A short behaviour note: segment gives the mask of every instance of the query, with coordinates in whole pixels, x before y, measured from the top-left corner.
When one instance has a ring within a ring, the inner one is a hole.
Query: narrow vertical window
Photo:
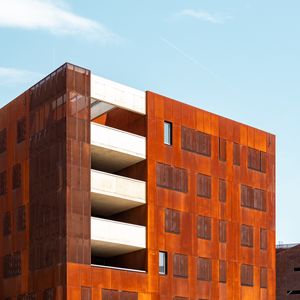
[[[260,249],[262,250],[266,250],[268,245],[268,239],[267,237],[268,233],[267,229],[261,228],[260,231]]]
[[[226,261],[222,260],[220,260],[219,263],[219,282],[226,283],[227,279],[227,270]]]
[[[240,145],[238,143],[234,143],[233,146],[233,164],[237,166],[240,166]]]
[[[247,247],[253,247],[253,228],[252,226],[244,225],[245,224],[241,225],[241,245]]]
[[[226,161],[226,140],[222,138],[219,138],[219,160],[222,161]]]
[[[168,145],[172,145],[172,123],[170,122],[165,121],[164,124],[164,144]]]
[[[165,211],[165,231],[167,232],[179,234],[180,232],[180,212],[176,210],[166,208]]]
[[[11,216],[10,212],[6,212],[3,217],[3,235],[6,236],[10,234],[11,232]]]
[[[198,174],[197,177],[197,195],[201,197],[207,198],[211,198],[211,177],[204,174]]]
[[[226,243],[227,239],[227,222],[223,220],[220,220],[219,223],[219,242],[224,243]]]
[[[197,227],[197,237],[202,239],[211,240],[211,219],[210,217],[202,216],[198,216]]]
[[[263,267],[261,267],[260,270],[260,287],[263,288],[267,288],[268,286],[267,268]]]
[[[219,179],[219,201],[224,202],[226,202],[226,181],[223,179]]]
[[[7,188],[6,183],[7,185],[6,171],[4,171],[0,173],[0,196],[1,196],[5,194],[6,194],[6,190]]]
[[[13,168],[13,174],[12,179],[13,185],[13,189],[19,188],[21,185],[21,164],[19,163],[17,164],[15,164]]]
[[[27,119],[23,118],[19,120],[18,119],[17,126],[17,143],[20,143],[25,140],[26,136],[26,120]]]
[[[26,216],[25,205],[24,205],[20,207],[19,206],[17,213],[17,230],[20,231],[25,230],[26,226]]]
[[[181,277],[188,278],[188,257],[187,255],[179,254],[175,253],[173,257],[173,275],[176,277]]]
[[[167,252],[160,251],[159,254],[159,274],[163,275],[167,274]]]
[[[7,147],[7,129],[5,128],[1,130],[0,133],[0,153],[2,153],[6,151]]]

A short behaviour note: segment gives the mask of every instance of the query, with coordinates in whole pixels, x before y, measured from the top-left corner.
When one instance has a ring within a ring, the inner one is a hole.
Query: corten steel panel
[[[0,225],[1,234],[0,239],[1,272],[0,299],[7,297],[30,299],[34,296],[38,299],[66,299],[66,261],[75,261],[90,264],[90,206],[89,193],[90,189],[89,178],[90,160],[89,145],[90,107],[89,100],[90,92],[89,71],[65,64],[13,101],[0,110],[0,130],[6,127],[6,146],[1,148],[0,161],[0,172],[5,169],[7,173],[6,192],[1,196],[0,216],[1,220]],[[9,278],[2,279],[3,257],[10,254],[12,263],[8,265],[7,273],[13,275]],[[3,215],[11,215],[10,233],[3,235]],[[82,222],[78,228],[75,236],[68,220],[73,220],[77,218]],[[74,243],[75,237],[77,242],[76,247],[78,257],[71,256],[73,248],[66,245]],[[79,182],[66,177],[71,171],[79,177]],[[77,195],[77,191],[88,194],[84,197]],[[77,174],[72,168],[76,159]],[[68,146],[77,143],[74,147]],[[76,204],[80,207],[77,211]],[[73,131],[69,134],[68,129]],[[72,129],[72,124],[76,129]]]
[[[178,296],[194,299],[275,299],[275,139],[272,135],[156,94],[147,91],[147,115],[148,123],[147,146],[148,174],[148,252],[168,251],[169,262],[168,275],[158,275],[158,285],[156,281],[158,264],[155,256],[148,256],[149,280],[151,285],[157,288],[162,300]],[[157,186],[157,162],[187,170],[188,178],[188,187],[186,193],[175,191],[165,186]],[[240,197],[241,183],[256,189],[266,190],[266,212],[241,206]],[[267,162],[266,173],[248,169],[248,147],[261,151],[266,151]],[[180,234],[165,232],[165,208],[181,211]],[[177,253],[188,255],[188,278],[174,278],[172,257]],[[211,155],[205,157],[195,150],[195,130],[211,136],[210,150]],[[198,257],[211,259],[212,280],[207,282],[197,280],[197,261]],[[211,240],[197,238],[197,216],[205,216],[211,218]],[[241,287],[240,276],[240,264],[253,264],[254,287]],[[243,224],[253,227],[253,248],[241,247],[240,227]],[[204,174],[211,177],[210,199],[199,195],[198,174]],[[173,123],[173,146],[168,146],[163,144],[163,123],[166,120]],[[268,272],[268,288],[261,292],[260,283],[260,267],[266,267]],[[268,233],[267,250],[260,250],[260,228],[266,229]],[[226,261],[226,283],[219,284],[220,261]],[[220,219],[226,224],[226,242],[219,242]],[[225,180],[227,186],[221,192],[223,202],[219,200],[219,179]],[[219,146],[219,138],[221,138],[221,150]],[[219,153],[223,161],[219,161]]]
[[[66,205],[67,223],[67,261],[82,264],[90,264],[91,260],[90,231],[91,204],[90,197],[90,166],[91,162],[90,149],[90,71],[68,64],[66,72],[67,92],[66,123],[66,197],[67,207]]]

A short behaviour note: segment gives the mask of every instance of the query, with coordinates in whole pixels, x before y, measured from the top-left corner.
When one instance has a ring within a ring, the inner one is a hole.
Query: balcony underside
[[[146,230],[144,226],[135,225],[104,219],[92,217],[91,220],[91,240],[92,254],[93,256],[110,257],[121,255],[139,250],[146,248]]]
[[[117,172],[121,170],[137,163],[144,160],[146,158],[141,156],[132,155],[128,153],[120,152],[120,150],[115,150],[97,146],[91,144],[91,152],[92,162],[93,168],[101,170],[107,172]]]
[[[113,173],[119,171],[146,159],[146,141],[145,137],[134,134],[96,123],[91,123],[91,156],[93,168],[103,171]]]

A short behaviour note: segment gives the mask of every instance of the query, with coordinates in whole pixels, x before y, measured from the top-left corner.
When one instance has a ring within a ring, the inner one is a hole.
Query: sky
[[[48,0],[0,0],[0,107],[13,99],[40,79],[64,63],[69,62],[92,70],[94,74],[143,90],[150,90],[267,131],[275,134],[277,139],[277,165],[276,222],[277,242],[289,243],[300,242],[300,201],[297,189],[300,185],[300,149],[300,111],[300,0],[278,1],[262,0],[207,0],[183,1],[175,0],[153,1],[133,0],[121,1],[112,0],[106,1],[92,0],[86,1]]]

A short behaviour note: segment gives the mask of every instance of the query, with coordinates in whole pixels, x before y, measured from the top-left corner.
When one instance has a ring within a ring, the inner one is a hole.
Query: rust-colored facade
[[[179,300],[230,299],[275,299],[276,294],[275,249],[275,136],[262,131],[151,92],[145,92],[145,113],[141,114],[117,105],[101,114],[91,117],[92,82],[90,71],[70,64],[65,64],[47,77],[0,110],[0,299],[12,300],[55,299],[89,300],[94,299],[175,299]],[[115,256],[96,257],[91,254],[91,218],[93,210],[91,196],[91,169],[105,168],[93,159],[91,148],[91,121],[95,124],[106,126],[143,137],[146,141],[146,156],[144,160],[113,172],[115,176],[125,177],[146,182],[146,204],[110,215],[108,219],[118,222],[132,223],[146,228],[146,248]],[[167,259],[166,274],[159,274],[159,252],[165,252]],[[170,125],[171,141],[170,145],[164,143],[165,121]]]
[[[300,299],[300,244],[292,244],[290,245],[278,245],[276,251],[276,299],[279,300]]]

